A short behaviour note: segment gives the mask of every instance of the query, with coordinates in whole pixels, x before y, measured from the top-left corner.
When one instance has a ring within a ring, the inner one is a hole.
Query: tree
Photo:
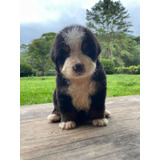
[[[30,55],[29,52],[29,45],[23,44],[21,44],[20,49],[20,62],[31,65],[33,69],[33,60]]]
[[[140,36],[135,37],[134,40],[138,43],[136,44],[140,45]]]
[[[36,39],[35,39],[30,43],[32,44],[29,44],[28,50],[29,56],[30,56],[32,60],[33,68],[37,69],[37,70],[42,72],[42,76],[45,69],[46,65],[49,60],[49,55],[52,45],[53,41],[54,41],[56,34],[57,33],[51,32],[50,33],[46,33],[41,36],[40,38]]]
[[[87,14],[86,18],[88,22],[87,21],[87,26],[93,30],[97,35],[98,38],[102,45],[102,49],[103,47],[105,50],[106,58],[112,59],[113,61],[113,52],[118,51],[119,57],[121,56],[122,46],[125,45],[126,39],[126,33],[133,32],[129,30],[129,27],[132,26],[130,22],[126,20],[130,17],[127,11],[123,6],[120,1],[116,1],[114,2],[111,0],[101,0],[93,6],[90,11],[88,9],[86,10]]]
[[[24,44],[21,44],[20,47],[20,53],[24,53],[27,52],[28,49],[28,45]]]
[[[113,2],[113,0],[101,0],[93,6],[90,12],[87,8],[86,13],[87,11],[87,16],[86,18],[88,22],[87,21],[87,26],[91,28],[95,31],[99,33],[116,33],[114,32],[121,33],[126,33],[131,32],[129,29],[130,26],[132,26],[130,22],[126,20],[130,17],[127,11],[123,6],[120,1],[117,1]]]

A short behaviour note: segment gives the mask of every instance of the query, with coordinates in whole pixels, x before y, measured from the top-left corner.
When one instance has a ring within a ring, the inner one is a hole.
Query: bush
[[[129,68],[127,67],[122,67],[122,73],[127,74],[129,73]]]
[[[127,67],[117,67],[116,66],[115,71],[114,73],[119,74],[123,74],[121,73],[125,74],[128,74],[129,72],[129,68]]]
[[[113,73],[120,74],[140,74],[140,64],[139,66],[135,66],[125,67],[117,67],[115,68],[115,72]]]
[[[20,63],[20,77],[22,77],[31,76],[32,74],[32,66],[28,64],[22,63]]]
[[[100,62],[102,63],[104,70],[106,74],[113,74],[114,72],[114,64],[112,60],[106,59],[101,59]]]
[[[49,71],[45,71],[44,74],[46,76],[55,76],[56,75],[56,71],[54,70],[47,70]]]
[[[121,67],[117,67],[114,69],[114,73],[118,74],[122,73],[122,68]]]
[[[129,69],[129,73],[132,74],[140,74],[139,70],[141,70],[137,67],[139,66],[130,66]]]

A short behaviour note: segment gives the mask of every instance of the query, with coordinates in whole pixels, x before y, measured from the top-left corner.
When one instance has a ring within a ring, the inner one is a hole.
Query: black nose
[[[84,65],[79,63],[77,64],[76,64],[73,66],[73,70],[77,73],[83,73],[84,71]]]

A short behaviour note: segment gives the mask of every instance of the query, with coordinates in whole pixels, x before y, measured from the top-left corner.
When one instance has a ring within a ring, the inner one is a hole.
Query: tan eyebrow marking
[[[86,42],[82,44],[82,48],[84,51],[87,47],[88,43]]]
[[[65,47],[64,45],[62,49],[64,49],[62,50],[68,53],[70,51],[70,47],[68,45],[65,45]]]

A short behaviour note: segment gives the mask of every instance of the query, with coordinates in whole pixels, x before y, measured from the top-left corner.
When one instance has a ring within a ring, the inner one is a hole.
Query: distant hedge
[[[56,76],[56,71],[51,69],[51,70],[46,71],[44,72],[44,76]]]
[[[124,67],[119,67],[115,68],[115,72],[113,73],[120,74],[140,74],[140,65],[136,66]]]
[[[32,66],[28,64],[22,63],[20,63],[20,77],[22,77],[31,76],[32,74]]]
[[[106,74],[113,74],[114,72],[114,64],[112,60],[106,59],[101,59],[100,62],[102,63],[104,70]]]

